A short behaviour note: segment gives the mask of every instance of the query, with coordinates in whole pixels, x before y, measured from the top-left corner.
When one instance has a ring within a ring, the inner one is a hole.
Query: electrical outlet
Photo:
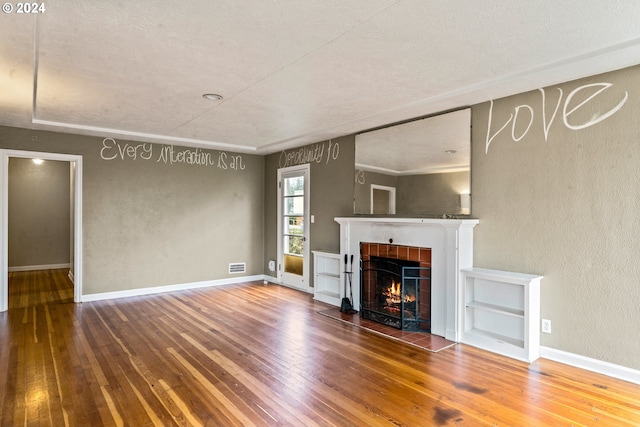
[[[547,319],[542,319],[542,332],[545,333],[551,334],[552,329],[551,328],[551,321]]]

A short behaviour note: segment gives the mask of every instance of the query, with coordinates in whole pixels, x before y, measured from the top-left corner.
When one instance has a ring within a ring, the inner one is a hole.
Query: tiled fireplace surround
[[[404,245],[361,242],[360,247],[360,257],[362,261],[369,261],[371,257],[381,257],[395,260],[412,261],[419,263],[419,267],[431,267],[431,249],[417,246],[404,246]],[[419,313],[423,313],[422,318],[430,319],[431,305],[431,293],[430,280],[419,280]],[[363,295],[364,300],[373,301],[373,295]],[[375,281],[375,272],[371,271],[367,273],[373,276],[368,279]],[[369,289],[373,294],[373,286]],[[368,280],[364,276],[363,280]]]
[[[462,276],[460,269],[473,266],[473,229],[479,221],[475,219],[461,219],[369,217],[339,217],[334,220],[340,224],[340,259],[353,254],[356,261],[360,254],[360,243],[378,244],[378,251],[381,247],[393,251],[392,247],[404,246],[416,248],[427,248],[431,250],[431,333],[459,343],[462,335],[462,315],[464,308],[462,298]],[[360,278],[357,269],[358,263],[354,263],[354,273],[352,279],[353,304],[356,310],[360,310]],[[341,297],[346,294],[347,284],[343,274],[341,280]],[[391,240],[392,244],[385,247]]]

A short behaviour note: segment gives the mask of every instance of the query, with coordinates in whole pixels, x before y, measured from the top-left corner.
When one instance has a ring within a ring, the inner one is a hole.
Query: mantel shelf
[[[418,218],[396,217],[337,217],[333,219],[340,224],[355,223],[384,224],[383,225],[426,224],[449,226],[466,225],[470,225],[474,226],[478,224],[480,220],[473,218]]]

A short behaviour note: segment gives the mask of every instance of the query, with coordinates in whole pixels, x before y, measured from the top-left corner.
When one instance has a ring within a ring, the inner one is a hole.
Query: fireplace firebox
[[[383,256],[373,255],[369,249],[361,247],[360,275],[361,317],[400,329],[411,331],[430,331],[430,296],[431,274],[430,262],[409,259],[392,255],[394,251],[382,251]],[[403,253],[404,246],[398,251],[394,244],[395,253]]]

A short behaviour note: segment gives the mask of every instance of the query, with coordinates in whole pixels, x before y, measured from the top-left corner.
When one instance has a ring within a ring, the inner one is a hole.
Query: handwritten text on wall
[[[581,123],[572,123],[571,116],[586,105],[604,94],[613,84],[605,82],[582,85],[571,91],[563,102],[563,92],[562,88],[557,88],[559,95],[550,117],[547,122],[547,103],[545,89],[540,88],[542,105],[541,124],[545,140],[547,142],[550,129],[556,117],[561,105],[563,105],[562,118],[564,126],[572,130],[579,130],[587,128],[608,119],[622,108],[628,99],[628,91],[616,99],[617,104],[603,113],[594,115],[588,120]],[[488,153],[490,144],[501,132],[511,124],[511,137],[514,142],[518,142],[526,136],[534,122],[534,108],[527,104],[518,105],[509,116],[505,123],[500,126],[498,130],[492,133],[494,100],[491,100],[488,118],[487,133],[485,143],[485,153]],[[572,102],[575,97],[580,99],[574,107]],[[517,134],[515,129],[524,129]]]
[[[137,160],[151,160],[155,158],[155,162],[167,164],[183,164],[214,167],[225,170],[244,170],[246,165],[242,156],[237,154],[231,154],[224,152],[213,152],[207,151],[197,148],[183,148],[177,149],[172,145],[159,145],[148,143],[140,143],[136,144],[119,142],[112,138],[104,138],[100,154],[102,160],[122,160],[126,159]],[[154,148],[157,150],[159,146],[159,154],[154,157]]]
[[[330,141],[319,143],[293,150],[280,152],[279,165],[280,168],[299,165],[309,163],[328,163],[333,160],[337,160],[340,153],[340,148],[339,144],[330,140]]]

